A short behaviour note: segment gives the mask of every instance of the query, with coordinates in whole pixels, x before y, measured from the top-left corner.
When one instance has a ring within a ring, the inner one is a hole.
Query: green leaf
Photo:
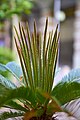
[[[54,88],[52,92],[52,95],[56,97],[58,100],[59,102],[60,100],[61,105],[65,104],[67,102],[71,102],[69,101],[73,100],[77,98],[80,98],[80,69],[72,69],[74,70],[70,71],[70,73],[63,77],[61,81],[61,82],[58,83]]]
[[[27,109],[22,106],[21,104],[22,103],[16,100],[14,101],[15,100],[11,100],[7,102],[6,101],[6,105],[4,105],[4,107],[12,109],[19,110],[26,112],[27,112]]]
[[[34,32],[31,37],[29,27],[27,22],[26,31],[24,29],[19,23],[19,34],[16,28],[15,26],[15,30],[18,40],[18,42],[15,36],[15,42],[19,56],[23,73],[23,74],[25,81],[26,85],[28,86],[35,91],[36,88],[39,88],[46,91],[47,92],[51,92],[53,84],[54,77],[56,65],[58,53],[58,41],[59,37],[58,30],[58,25],[56,28],[54,36],[52,31],[51,36],[50,35],[47,43],[47,33],[48,23],[48,19],[46,19],[46,23],[45,28],[44,35],[42,34],[37,35],[37,29],[35,21],[34,22]],[[27,34],[26,36],[25,31]],[[43,35],[44,37],[44,38],[42,37]],[[26,37],[27,36],[27,39]]]
[[[47,98],[44,98],[46,97],[42,94],[43,92],[44,91],[40,91],[38,88],[36,91],[36,94],[37,102],[42,105],[44,104]]]
[[[4,65],[0,63],[0,70],[5,71],[7,70],[8,71],[13,74],[13,76],[17,78],[19,81],[20,79],[20,78],[22,75],[22,71],[19,65],[14,62],[9,62],[8,64]]]
[[[7,68],[8,68],[19,78],[23,75],[21,67],[15,62],[13,61],[14,62],[10,62],[6,64]]]
[[[15,89],[16,87],[16,85],[6,78],[1,75],[0,76],[0,84],[4,85],[6,88],[10,88]]]
[[[47,86],[47,90],[49,93],[52,89],[53,84],[54,80],[55,71],[57,62],[58,52],[58,44],[59,36],[58,31],[58,27],[57,25],[55,32],[53,37],[53,31],[51,32],[48,42],[50,40],[49,44],[47,45],[49,46],[47,52],[48,56],[47,54],[48,58],[48,59],[46,63],[47,63],[47,84],[46,82]]]
[[[32,105],[33,106],[37,105],[36,104],[35,94],[31,89],[27,87],[28,88],[22,87],[18,87],[20,88],[13,89],[5,90],[5,93],[4,94],[0,96],[0,107],[4,106],[4,104],[5,106],[7,102],[13,99],[21,99],[25,101],[29,101]]]
[[[25,81],[27,86],[28,86],[27,77],[24,64],[23,65],[23,61],[21,53],[19,48],[17,42],[16,38],[14,36],[16,46],[18,53],[21,65],[23,73],[24,78],[24,82]],[[18,38],[19,39],[18,33],[17,32],[15,27],[15,30]]]
[[[9,89],[4,86],[1,84],[0,85],[0,97],[2,97]]]
[[[20,111],[16,112],[11,111],[9,112],[4,112],[0,113],[0,120],[5,120],[9,118],[13,118],[23,116],[24,114],[25,113]]]
[[[62,82],[57,85],[55,87],[52,92],[52,96],[54,96],[60,103],[62,105],[66,104],[66,103],[71,101],[72,100],[77,99],[75,98],[80,98],[80,83],[76,82]]]

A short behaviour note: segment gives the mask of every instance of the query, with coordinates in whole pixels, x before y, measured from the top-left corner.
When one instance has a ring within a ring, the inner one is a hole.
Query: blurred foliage
[[[31,0],[0,0],[0,21],[2,21],[6,18],[10,18],[13,14],[22,15],[20,14],[24,12],[25,14],[29,14],[31,11],[31,7],[32,9],[33,4]]]
[[[14,60],[14,55],[12,51],[8,48],[2,47],[0,47],[0,63],[5,64],[9,62]],[[1,70],[0,73],[1,74],[6,77],[10,76],[9,75],[8,71],[2,72]],[[5,52],[6,52],[6,53],[5,54]]]

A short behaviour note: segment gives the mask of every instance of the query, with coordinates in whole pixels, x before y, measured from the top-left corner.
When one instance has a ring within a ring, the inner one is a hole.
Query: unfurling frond
[[[48,19],[46,19],[45,29],[44,34],[40,33],[38,35],[37,30],[36,23],[34,20],[34,31],[31,36],[31,34],[29,28],[29,27],[27,22],[26,29],[26,34],[24,28],[19,23],[19,30],[20,32],[18,34],[16,27],[15,29],[17,37],[17,39],[15,36],[15,41],[17,49],[21,64],[24,78],[24,80],[27,86],[34,90],[34,89],[39,88],[47,92],[50,92],[52,89],[54,78],[56,65],[57,61],[58,53],[58,43],[59,37],[58,28],[58,24],[55,31],[53,36],[53,32],[48,33],[47,28],[48,30]]]

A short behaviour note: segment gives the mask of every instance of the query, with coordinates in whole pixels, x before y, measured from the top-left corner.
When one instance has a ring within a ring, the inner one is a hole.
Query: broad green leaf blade
[[[7,88],[10,88],[15,89],[16,87],[16,85],[6,78],[1,75],[0,76],[0,84],[1,84]]]
[[[13,99],[21,99],[25,101],[29,101],[32,105],[33,106],[37,105],[36,104],[36,101],[35,94],[31,89],[27,87],[28,88],[22,87],[18,87],[20,88],[13,89],[5,90],[5,94],[4,92],[3,95],[1,93],[0,98],[0,107],[1,107],[7,104],[5,103]]]
[[[5,120],[9,118],[13,118],[23,116],[24,114],[25,113],[20,111],[16,112],[11,111],[9,112],[4,112],[0,113],[0,120]]]
[[[62,82],[57,85],[55,87],[52,92],[52,96],[54,96],[60,103],[62,105],[66,104],[66,103],[71,101],[72,100],[77,99],[75,98],[80,98],[80,83],[76,82],[67,82],[69,83],[65,82]]]

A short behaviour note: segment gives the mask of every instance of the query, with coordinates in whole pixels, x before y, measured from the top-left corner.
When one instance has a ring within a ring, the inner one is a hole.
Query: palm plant
[[[70,116],[74,116],[74,114],[65,107],[68,105],[64,106],[64,105],[72,100],[73,100],[80,97],[80,85],[79,81],[80,75],[79,69],[71,71],[68,75],[64,77],[60,83],[53,88],[54,79],[55,75],[57,61],[58,55],[59,38],[58,25],[57,26],[55,32],[49,32],[49,36],[46,34],[48,34],[47,29],[48,31],[48,19],[46,19],[45,30],[43,35],[40,33],[37,37],[37,32],[36,23],[34,20],[34,32],[31,36],[27,22],[26,31],[24,31],[24,27],[19,24],[19,29],[20,33],[18,33],[16,28],[15,26],[16,37],[14,37],[16,46],[18,53],[20,59],[21,67],[16,63],[14,62],[10,62],[6,65],[0,64],[0,70],[4,71],[8,70],[11,74],[12,73],[15,78],[19,81],[20,85],[18,86],[11,81],[1,75],[0,76],[0,107],[11,108],[9,112],[2,111],[0,115],[0,120],[4,120],[9,118],[22,117],[19,119],[28,120],[51,120],[55,118],[51,118],[55,112],[64,112],[64,111]],[[27,32],[27,39],[26,37],[26,33],[24,32]]]

